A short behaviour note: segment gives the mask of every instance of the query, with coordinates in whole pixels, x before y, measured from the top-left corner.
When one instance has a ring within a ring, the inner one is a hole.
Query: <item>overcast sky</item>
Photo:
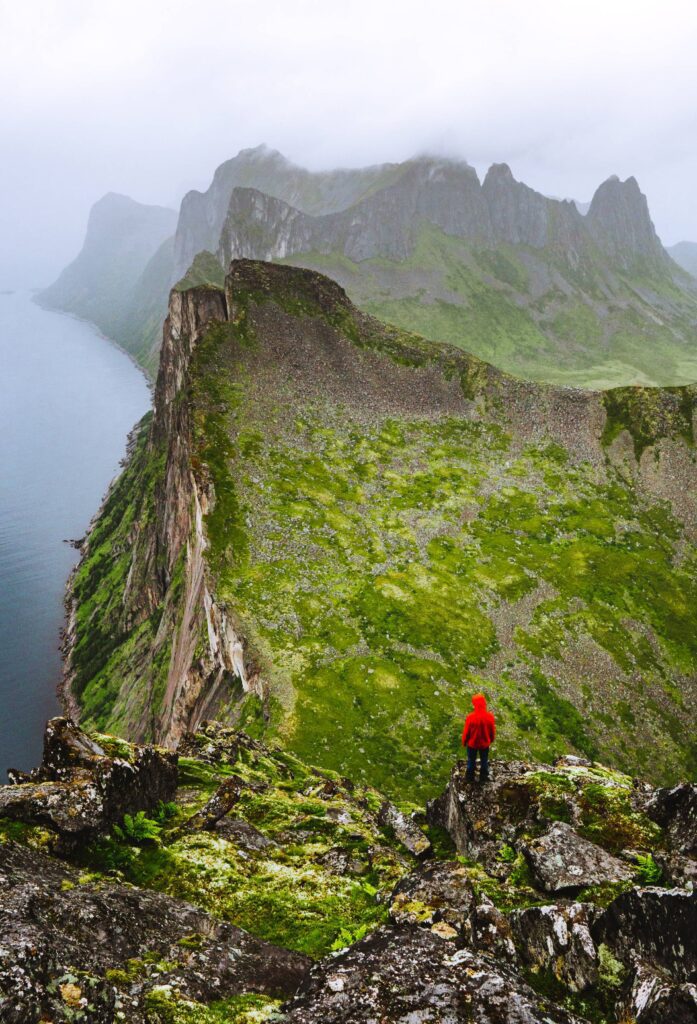
[[[694,0],[428,0],[6,0],[0,0],[0,286],[48,283],[80,247],[90,205],[108,190],[175,207],[188,188],[206,188],[216,166],[242,148],[265,142],[312,169],[402,159],[424,150],[464,157],[482,173],[492,161],[510,162],[515,176],[547,194],[587,199],[609,174],[635,175],[648,198],[657,229],[666,244],[697,237],[697,12]]]

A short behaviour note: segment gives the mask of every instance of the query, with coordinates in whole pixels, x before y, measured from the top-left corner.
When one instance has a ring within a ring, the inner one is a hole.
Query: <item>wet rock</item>
[[[572,903],[568,905],[551,905],[539,907],[531,907],[512,912],[509,918],[516,946],[521,959],[534,971],[551,969],[558,980],[574,992],[582,992],[598,982],[598,965],[597,952],[590,931],[590,926],[598,912],[590,904]]]
[[[43,825],[74,841],[108,829],[126,814],[141,810],[152,811],[159,803],[173,800],[177,784],[177,754],[149,746],[133,746],[122,742],[116,752],[109,754],[69,719],[55,718],[47,724],[42,765],[30,773],[31,780],[0,788],[0,815],[25,822]]]
[[[514,969],[485,954],[455,947],[432,930],[383,928],[340,954],[323,959],[311,969],[294,999],[286,1004],[287,1024],[366,1024],[370,1022],[468,1024],[577,1024],[580,1019],[550,1004],[530,989]]]
[[[656,790],[646,807],[646,814],[665,830],[665,837],[672,851],[676,853],[697,858],[697,783],[684,783],[674,787]]]
[[[569,825],[563,822],[556,822],[544,835],[521,846],[537,883],[547,892],[562,892],[602,883],[611,883],[629,880],[632,876],[629,868],[618,859],[605,852],[602,848],[578,835]]]
[[[436,862],[425,864],[399,881],[390,898],[390,917],[398,925],[432,925],[438,922],[445,922],[470,941],[472,933],[471,918],[476,905],[475,892],[463,866],[455,862]]]
[[[228,814],[239,800],[246,786],[245,782],[237,776],[231,776],[223,781],[213,795],[202,808],[189,818],[182,826],[183,831],[193,832],[212,829],[218,821]]]
[[[668,971],[676,982],[690,981],[697,967],[697,892],[680,889],[663,889],[655,887],[633,888],[617,897],[598,918],[591,930],[596,946],[605,943],[619,960],[629,966],[634,956],[654,966]]]
[[[638,1024],[697,1024],[697,985],[689,982],[678,985],[674,984],[670,976],[651,966],[639,961],[636,966],[630,994],[624,1006],[625,1019],[629,1019]]]
[[[431,848],[431,843],[415,822],[388,801],[384,801],[378,813],[378,821],[381,826],[391,829],[398,840],[413,854],[418,857],[427,855]]]
[[[309,963],[306,958],[256,939],[239,929],[217,920],[189,904],[158,893],[115,884],[80,881],[79,874],[58,861],[29,848],[9,842],[0,845],[0,1021],[33,1024],[41,1019],[59,1021],[70,1019],[110,1022],[117,1018],[104,1014],[76,1018],[63,1013],[60,983],[75,985],[91,1002],[108,1000],[104,980],[116,994],[128,1021],[139,1021],[144,998],[153,985],[170,985],[190,998],[206,1001],[248,991],[284,996],[294,992]],[[67,994],[77,1010],[81,996],[72,988]]]

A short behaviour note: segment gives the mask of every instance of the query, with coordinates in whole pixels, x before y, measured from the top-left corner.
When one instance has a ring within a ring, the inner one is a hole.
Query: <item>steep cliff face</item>
[[[232,264],[223,290],[203,285],[171,295],[153,418],[95,526],[76,578],[70,685],[86,722],[174,744],[186,729],[211,716],[279,734],[290,747],[338,770],[360,772],[387,788],[417,794],[442,775],[453,754],[454,726],[472,689],[485,687],[501,718],[503,751],[547,757],[569,750],[603,757],[621,767],[668,779],[692,764],[697,655],[695,389],[622,389],[602,394],[523,383],[452,347],[437,345],[380,323],[354,308],[338,285],[315,272],[239,259]],[[97,620],[106,639],[101,653],[89,625]]]
[[[507,165],[493,165],[481,186],[475,172],[465,164],[425,158],[401,165],[401,173],[343,211],[315,216],[257,190],[233,188],[217,251],[222,265],[237,257],[277,260],[326,271],[340,281],[357,305],[402,327],[419,329],[425,336],[457,344],[511,372],[535,379],[600,387],[629,382],[670,384],[692,381],[697,373],[697,289],[662,249],[636,181],[611,179],[599,188],[586,217],[572,202],[549,199],[515,180]]]
[[[161,277],[165,276],[165,299],[170,282],[172,253],[171,239],[177,222],[176,210],[141,204],[125,196],[109,193],[96,203],[90,213],[84,245],[79,255],[61,274],[54,284],[39,294],[39,301],[49,307],[67,311],[94,322],[103,331],[141,359],[146,360],[147,348],[141,337],[142,328],[147,330],[154,300],[159,330],[162,318],[162,294]]]
[[[389,164],[357,169],[314,173],[291,163],[278,152],[263,145],[255,148],[243,150],[235,157],[218,167],[210,187],[205,193],[191,191],[183,198],[175,240],[174,281],[184,274],[199,251],[206,249],[214,252],[218,248],[222,227],[227,215],[232,193],[235,188],[254,188],[310,214],[330,213],[349,207],[363,195],[401,171],[398,165]]]
[[[635,180],[610,179],[599,188],[586,213],[574,202],[551,199],[515,180],[507,164],[493,164],[481,185],[475,171],[463,161],[429,157],[359,169],[311,172],[290,163],[282,155],[263,146],[245,151],[219,167],[208,190],[184,196],[174,237],[159,236],[147,254],[132,255],[133,232],[128,215],[102,241],[103,254],[95,259],[89,236],[84,254],[44,296],[44,302],[88,316],[121,344],[154,376],[168,292],[202,251],[216,253],[223,268],[235,257],[281,260],[331,274],[363,310],[432,339],[457,344],[505,370],[530,379],[595,388],[632,384],[682,384],[697,380],[697,284],[665,254],[651,222],[646,201]]]

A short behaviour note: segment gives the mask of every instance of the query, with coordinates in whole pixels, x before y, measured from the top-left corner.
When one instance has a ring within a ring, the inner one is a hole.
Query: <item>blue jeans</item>
[[[488,768],[489,748],[482,748],[478,749],[473,747],[467,746],[467,774],[473,778],[476,766],[477,754],[479,754],[480,760],[480,778],[488,778]]]

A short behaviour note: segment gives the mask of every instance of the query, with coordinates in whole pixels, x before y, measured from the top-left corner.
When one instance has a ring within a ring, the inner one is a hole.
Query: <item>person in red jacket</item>
[[[496,727],[494,715],[487,710],[486,699],[483,694],[479,693],[473,696],[472,701],[474,711],[467,716],[462,733],[462,744],[467,748],[467,766],[466,777],[468,781],[474,781],[477,756],[478,752],[480,759],[480,781],[484,782],[489,778],[488,765],[489,748],[496,735]]]

